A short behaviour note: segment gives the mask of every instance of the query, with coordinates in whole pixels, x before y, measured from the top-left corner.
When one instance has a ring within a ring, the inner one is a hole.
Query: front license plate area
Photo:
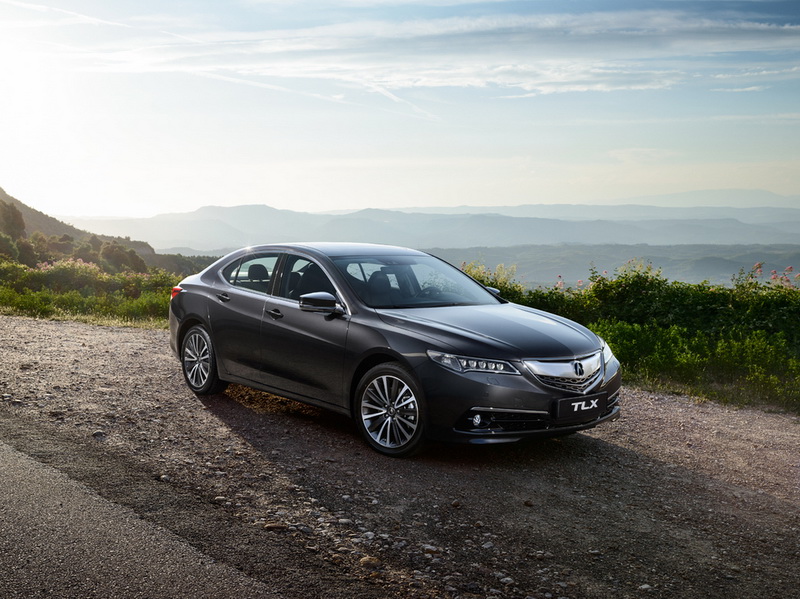
[[[597,418],[606,411],[607,403],[607,393],[596,394],[580,397],[575,397],[558,400],[556,408],[556,417],[559,423],[570,422],[588,422]]]

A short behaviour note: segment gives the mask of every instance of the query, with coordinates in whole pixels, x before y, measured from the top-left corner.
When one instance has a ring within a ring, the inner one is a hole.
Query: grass
[[[76,322],[98,326],[121,327],[136,328],[156,330],[168,330],[168,320],[164,318],[144,318],[132,319],[113,316],[107,316],[95,314],[78,314],[60,310],[55,311],[46,317],[38,316],[7,306],[0,306],[0,316],[22,316],[47,320]]]

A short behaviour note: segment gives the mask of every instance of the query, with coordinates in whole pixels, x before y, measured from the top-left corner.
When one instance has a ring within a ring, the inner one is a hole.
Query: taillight
[[[176,286],[172,288],[171,297],[171,299],[174,299],[177,295],[183,291],[183,290],[180,286]]]

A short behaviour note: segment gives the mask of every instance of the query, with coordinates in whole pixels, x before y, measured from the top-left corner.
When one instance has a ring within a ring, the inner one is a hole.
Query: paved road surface
[[[52,598],[118,597],[167,598],[173,597],[212,598],[279,597],[276,593],[232,568],[222,565],[183,542],[176,536],[143,520],[131,511],[100,497],[55,469],[44,465],[0,442],[0,597],[5,599],[45,597]]]

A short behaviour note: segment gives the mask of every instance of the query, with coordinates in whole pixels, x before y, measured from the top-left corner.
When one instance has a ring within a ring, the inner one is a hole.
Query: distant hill
[[[76,240],[93,235],[89,230],[84,230],[56,219],[28,206],[10,195],[0,188],[0,200],[14,205],[21,213],[26,225],[26,234],[30,236],[34,232],[40,232],[48,237],[68,235]],[[105,235],[98,235],[99,238],[105,241],[116,241],[122,245],[133,249],[140,255],[154,253],[153,247],[144,242],[132,240],[128,238]]]
[[[557,282],[559,275],[566,284],[574,287],[580,280],[587,282],[593,267],[600,273],[607,271],[611,273],[631,260],[638,260],[661,269],[667,279],[694,283],[707,282],[726,286],[741,269],[747,272],[758,262],[764,262],[764,272],[775,270],[781,272],[790,265],[800,272],[800,244],[726,245],[693,244],[673,245],[562,244],[489,247],[479,246],[464,248],[419,247],[457,266],[474,261],[493,269],[498,265],[516,266],[518,280],[529,286],[550,286]],[[191,256],[193,251],[189,248],[172,248],[169,253]],[[221,256],[229,250],[222,249],[210,254]]]
[[[0,189],[0,199],[14,203],[22,212],[29,233],[37,229],[47,235],[69,235],[78,238],[95,233],[134,248],[148,263],[186,274],[197,271],[214,257],[239,247],[267,242],[318,240],[390,243],[425,249],[456,265],[476,261],[492,268],[499,264],[517,265],[517,278],[528,285],[553,285],[560,275],[569,286],[589,279],[590,269],[613,271],[633,258],[661,267],[667,278],[689,282],[707,281],[726,285],[741,268],[748,272],[756,262],[765,262],[766,271],[800,265],[800,199],[761,194],[763,201],[775,201],[777,205],[759,207],[620,205],[537,205],[498,207],[429,208],[430,212],[370,209],[338,214],[319,214],[277,209],[263,205],[227,207],[208,206],[188,213],[163,214],[149,219],[73,219],[70,225],[26,206]],[[157,248],[157,255],[148,243],[131,241],[142,238]]]
[[[604,205],[579,205],[569,204],[505,206],[498,206],[416,209],[418,213],[446,215],[470,213],[471,214],[492,214],[513,217],[532,217],[574,221],[600,220],[627,221],[658,220],[701,220],[734,219],[747,224],[764,224],[773,226],[787,222],[797,225],[800,214],[800,198],[797,207],[760,207],[756,208],[712,207],[673,207],[636,204]],[[402,212],[415,212],[411,209],[403,209]]]
[[[474,261],[493,269],[499,264],[517,267],[516,279],[529,286],[552,286],[560,279],[573,288],[580,279],[587,283],[593,267],[599,274],[607,270],[610,274],[630,260],[639,260],[661,269],[665,278],[692,283],[707,281],[713,284],[729,285],[733,276],[742,270],[748,273],[757,262],[763,262],[767,280],[772,269],[781,272],[791,265],[800,273],[800,245],[619,245],[613,244],[579,245],[531,245],[508,247],[431,248],[429,252],[457,266]]]
[[[728,212],[727,216],[747,222],[765,222],[766,215],[760,214],[763,209],[787,208],[791,214],[800,207],[800,196],[785,196],[762,190],[710,190],[629,198],[612,202],[585,204],[532,204],[508,206],[472,206],[409,208],[400,209],[405,212],[437,213],[441,214],[490,213],[506,215],[565,219],[572,220],[616,219],[629,220],[667,218],[718,218],[721,212]],[[781,213],[772,209],[771,214]]]
[[[579,205],[565,206],[535,205],[512,207],[469,207],[470,212],[412,212],[371,209],[342,214],[318,214],[276,209],[263,204],[231,207],[205,207],[189,213],[166,214],[144,219],[72,219],[75,225],[105,234],[146,240],[159,251],[172,251],[172,247],[191,248],[201,254],[261,243],[305,240],[377,242],[416,247],[441,247],[462,248],[480,245],[489,247],[540,244],[596,244],[601,243],[666,245],[699,244],[800,244],[800,207],[771,207],[749,208],[710,207],[606,206]]]
[[[0,200],[14,205],[21,213],[24,219],[26,226],[26,232],[29,236],[32,232],[38,231],[49,237],[53,235],[61,236],[66,234],[76,238],[84,236],[88,233],[66,223],[60,221],[28,206],[15,198],[9,195],[0,187]]]

